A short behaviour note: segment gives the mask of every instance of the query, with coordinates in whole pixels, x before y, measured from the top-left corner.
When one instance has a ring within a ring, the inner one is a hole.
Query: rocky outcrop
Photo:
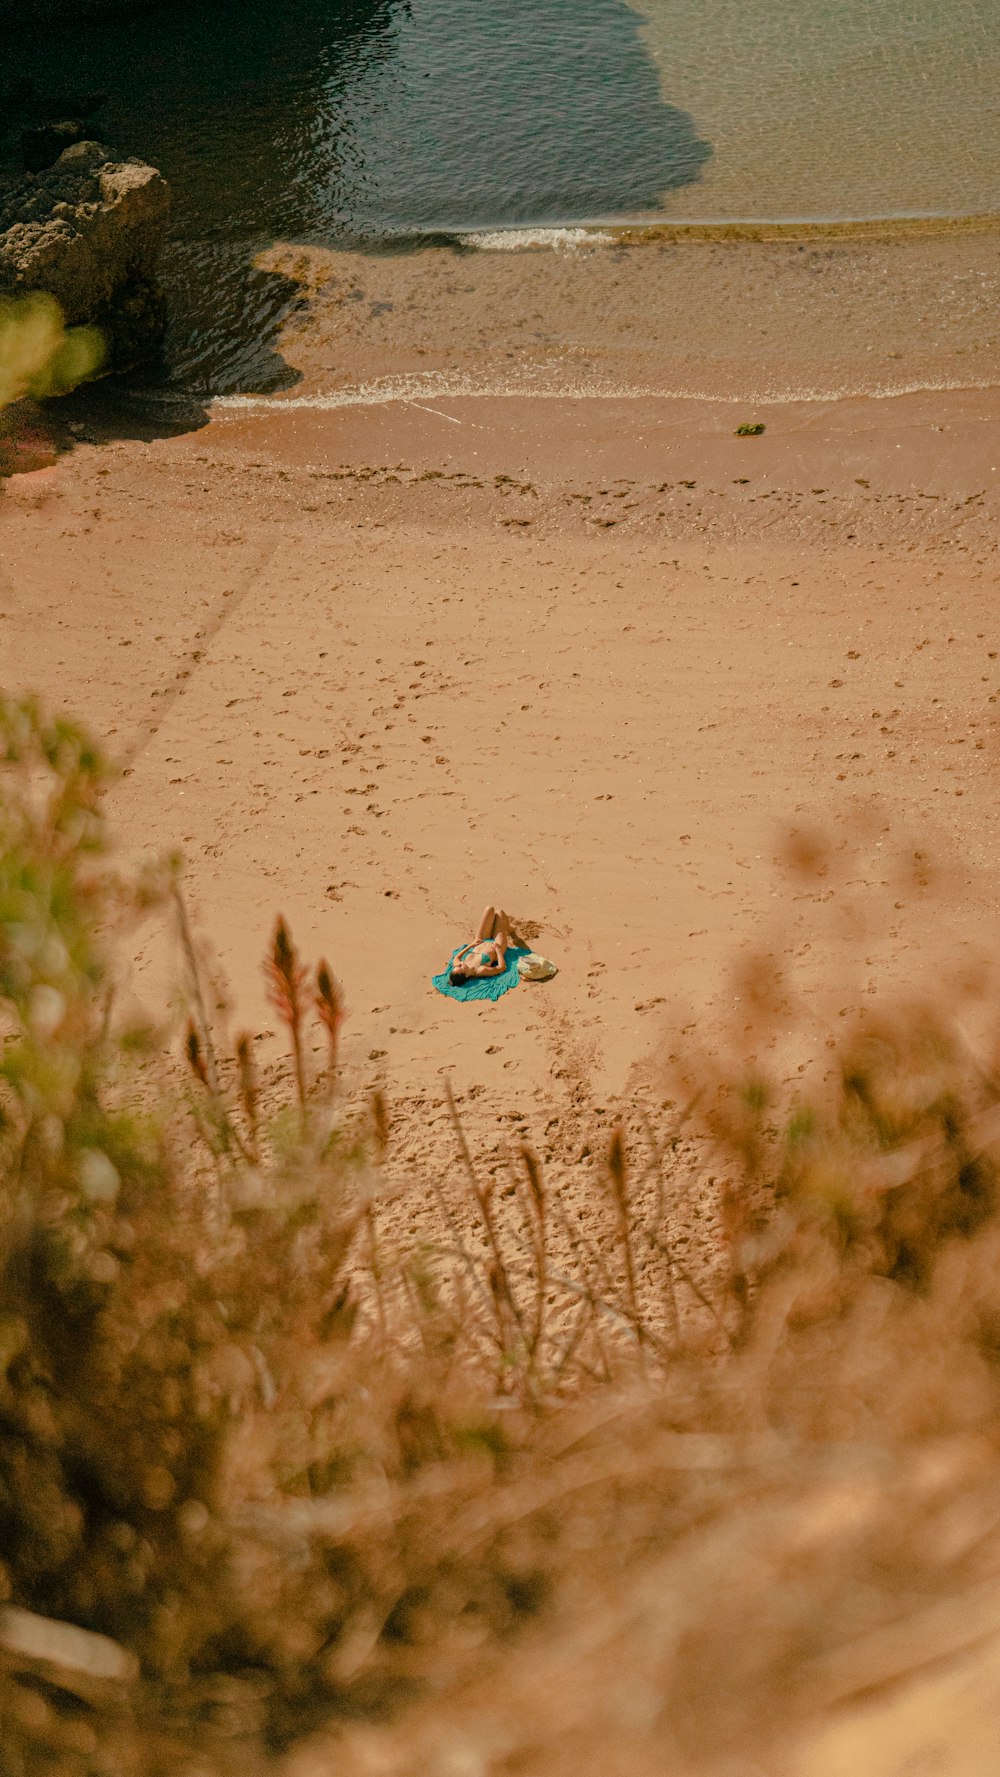
[[[93,133],[82,118],[56,120],[23,130],[21,134],[22,159],[27,172],[36,173],[44,170],[55,164],[65,150],[76,143],[92,138]]]
[[[45,290],[59,301],[67,323],[91,322],[100,325],[108,335],[110,365],[127,369],[154,356],[164,329],[164,305],[155,270],[169,220],[170,198],[167,184],[155,169],[138,161],[112,162],[102,145],[83,141],[67,149],[50,169],[24,178],[14,189],[0,195],[0,296]]]
[[[64,150],[78,141],[100,140],[101,129],[94,121],[95,113],[105,105],[109,96],[108,92],[86,89],[57,93],[40,91],[35,82],[24,75],[4,78],[0,73],[0,135],[12,134],[19,129],[24,169],[36,173],[54,164]]]

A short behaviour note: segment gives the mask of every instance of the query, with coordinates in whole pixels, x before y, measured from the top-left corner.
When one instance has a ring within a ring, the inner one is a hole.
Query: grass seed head
[[[189,1020],[186,1028],[184,1046],[185,1057],[190,1070],[203,1086],[208,1088],[208,1077],[199,1034],[192,1020]]]

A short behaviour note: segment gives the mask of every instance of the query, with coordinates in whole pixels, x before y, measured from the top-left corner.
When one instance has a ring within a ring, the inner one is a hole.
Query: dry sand
[[[535,345],[513,339],[507,385],[541,392],[446,394],[447,386],[498,387],[487,351],[533,288],[542,328],[558,328],[559,304],[582,313],[586,263],[605,279],[618,254],[545,255],[429,255],[367,263],[368,291],[392,284],[384,374],[424,377],[429,312],[441,338],[433,392],[358,403],[377,370],[360,303],[342,300],[361,262],[314,255],[307,269],[314,306],[282,343],[304,377],[279,406],[218,409],[207,427],[160,428],[105,391],[68,407],[78,431],[53,467],[11,478],[0,498],[3,683],[79,713],[125,767],[109,813],[125,850],[183,851],[195,918],[232,988],[233,1022],[269,1030],[259,965],[275,913],[284,912],[305,955],[329,957],[350,1007],[344,1056],[353,1089],[386,1084],[406,1154],[430,1160],[447,1143],[441,1077],[450,1074],[477,1145],[497,1159],[517,1135],[566,1150],[566,1118],[609,1120],[624,1093],[657,1106],[672,1097],[666,1058],[745,1023],[734,965],[769,955],[785,1008],[766,1038],[787,1074],[802,1066],[810,1043],[782,1047],[797,980],[818,1023],[879,990],[986,984],[995,931],[1000,624],[996,603],[1000,406],[992,389],[755,404],[764,437],[737,439],[733,402],[644,392],[665,349],[663,290],[641,351],[602,350],[599,300],[583,344],[595,382],[561,397],[551,345],[543,378]],[[484,1006],[451,1003],[428,980],[490,899],[534,924],[560,975]],[[784,384],[816,383],[818,353],[842,369],[851,356],[851,313],[830,297],[831,338],[804,326],[799,361],[785,354]],[[154,932],[137,958],[140,991],[164,1008],[176,973]],[[806,880],[785,868],[789,830],[829,835],[826,874]],[[916,380],[953,363],[966,338],[928,331]],[[947,276],[995,277],[995,241],[978,236]],[[798,275],[789,244],[754,248],[773,283]],[[880,269],[836,250],[840,283]],[[478,290],[481,352],[470,334],[468,281]],[[933,894],[924,886],[928,856],[944,871]],[[982,380],[989,346],[971,326]]]

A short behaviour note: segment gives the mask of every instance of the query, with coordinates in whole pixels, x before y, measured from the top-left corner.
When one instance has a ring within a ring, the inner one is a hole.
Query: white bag
[[[552,978],[558,971],[554,963],[537,953],[529,953],[518,960],[518,972],[520,979],[532,981],[544,981]]]

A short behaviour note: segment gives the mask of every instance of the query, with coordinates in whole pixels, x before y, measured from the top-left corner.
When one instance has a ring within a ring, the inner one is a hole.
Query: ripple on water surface
[[[674,193],[667,206],[673,215],[709,219],[864,219],[985,214],[1000,209],[1000,38],[996,0],[661,0],[644,0],[644,37],[670,100],[689,111],[714,150],[700,184]]]
[[[175,239],[166,267],[175,299],[174,374],[204,389],[280,387],[288,372],[270,344],[296,295],[285,281],[252,271],[253,253],[274,239],[330,244],[398,243],[425,235],[664,212],[682,218],[840,217],[970,213],[994,208],[1000,168],[1000,44],[994,0],[646,0],[416,0],[219,0],[31,36],[5,48],[5,64],[50,96],[107,89],[99,127],[113,149],[145,156],[163,168],[175,191]]]

